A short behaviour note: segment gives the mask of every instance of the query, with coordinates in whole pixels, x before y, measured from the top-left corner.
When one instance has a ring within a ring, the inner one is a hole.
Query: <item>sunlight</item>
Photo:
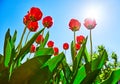
[[[102,12],[103,14],[102,8],[98,6],[87,6],[84,10],[84,17],[95,18],[93,19],[100,20],[102,18],[103,18]]]

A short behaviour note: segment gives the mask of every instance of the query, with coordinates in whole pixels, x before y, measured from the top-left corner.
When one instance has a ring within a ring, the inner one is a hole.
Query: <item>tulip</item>
[[[90,50],[91,60],[92,62],[92,32],[91,31],[94,27],[95,29],[96,24],[96,20],[91,18],[86,18],[84,21],[84,25],[89,31],[90,29]]]
[[[44,27],[50,28],[53,24],[53,20],[51,16],[47,16],[43,18],[42,23]]]
[[[54,46],[54,42],[50,40],[47,44],[47,46],[52,48]]]
[[[79,36],[78,37],[77,35],[76,40],[78,44],[82,44],[85,39],[86,38],[82,35]]]
[[[76,19],[71,19],[69,23],[69,29],[71,29],[73,31],[78,31],[80,29],[81,25],[81,23]]]
[[[55,47],[53,48],[54,52],[54,56],[58,55],[59,51],[58,47]]]
[[[38,22],[29,22],[27,26],[27,27],[30,31],[35,32],[38,28]]]
[[[29,17],[30,17],[31,21],[38,21],[42,18],[43,14],[41,10],[40,9],[36,7],[32,7],[28,13]]]
[[[69,48],[69,44],[68,43],[64,43],[63,46],[63,47],[64,50],[68,50]]]
[[[44,40],[44,39],[43,35],[39,35],[36,39],[35,43],[36,42],[38,44],[42,43]]]
[[[95,28],[96,24],[96,23],[95,19],[90,18],[86,18],[84,21],[84,26],[89,30],[90,30],[94,28]]]
[[[80,48],[81,47],[80,44],[76,43],[75,45],[75,49],[78,51]]]
[[[30,53],[34,53],[36,50],[36,48],[33,44],[30,48]]]

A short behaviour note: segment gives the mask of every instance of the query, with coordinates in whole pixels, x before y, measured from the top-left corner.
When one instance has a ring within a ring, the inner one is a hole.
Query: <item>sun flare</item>
[[[84,13],[85,18],[86,17],[93,18],[97,20],[100,20],[102,17],[102,11],[101,7],[97,6],[89,6],[85,8]]]

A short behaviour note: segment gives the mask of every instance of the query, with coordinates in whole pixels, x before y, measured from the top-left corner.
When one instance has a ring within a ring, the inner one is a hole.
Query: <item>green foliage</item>
[[[113,52],[111,56],[111,59],[114,60],[113,62],[109,61],[110,59],[108,54],[104,46],[98,46],[98,47],[97,51],[94,52],[92,60],[91,61],[89,53],[87,50],[87,46],[86,45],[88,36],[81,45],[81,47],[79,51],[75,52],[74,48],[75,48],[73,41],[71,43],[71,51],[72,65],[68,64],[65,58],[66,57],[64,53],[60,53],[56,56],[52,55],[54,54],[54,52],[53,48],[47,48],[46,45],[48,41],[49,37],[49,32],[45,35],[44,42],[37,46],[36,51],[33,56],[33,58],[28,58],[22,65],[21,61],[23,61],[24,57],[30,54],[30,48],[31,46],[35,41],[37,37],[40,33],[44,32],[44,29],[42,29],[34,34],[33,37],[28,40],[26,44],[21,47],[18,46],[18,51],[15,44],[17,36],[17,31],[14,32],[13,36],[10,35],[10,30],[9,28],[7,32],[6,32],[4,44],[4,50],[3,54],[4,55],[0,54],[0,84],[60,84],[58,83],[67,84],[115,84],[119,81],[120,77],[119,75],[120,73],[119,62],[118,62],[116,53]],[[20,52],[19,50],[20,48]]]

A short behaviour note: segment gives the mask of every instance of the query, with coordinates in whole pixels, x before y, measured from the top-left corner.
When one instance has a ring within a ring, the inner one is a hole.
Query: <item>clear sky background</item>
[[[93,38],[93,45],[94,51],[96,50],[98,45],[104,45],[109,53],[110,55],[112,52],[112,51],[116,52],[118,55],[120,60],[120,0],[0,0],[0,44],[0,53],[3,53],[3,48],[5,32],[6,32],[9,27],[11,31],[11,34],[13,34],[16,29],[18,31],[18,35],[16,44],[17,44],[19,40],[24,28],[23,19],[24,16],[31,7],[36,6],[34,7],[38,7],[42,10],[43,14],[43,18],[44,17],[48,15],[52,16],[54,20],[54,25],[49,29],[50,33],[50,40],[52,40],[55,42],[55,46],[59,47],[61,53],[63,51],[62,46],[63,43],[66,42],[70,43],[73,38],[73,33],[69,28],[68,24],[71,18],[75,18],[79,20],[80,21],[82,25],[80,29],[81,30],[77,32],[77,35],[81,35],[81,34],[85,36],[89,35],[89,31],[83,26],[84,19],[90,15],[89,11],[91,10],[95,10],[94,16],[96,17],[97,26],[93,29],[92,34]],[[70,61],[70,54],[69,49],[67,53],[67,59],[69,63]],[[43,27],[40,20],[39,25],[41,30],[42,26]],[[89,39],[87,45],[89,51]],[[33,34],[32,32],[31,35]]]

